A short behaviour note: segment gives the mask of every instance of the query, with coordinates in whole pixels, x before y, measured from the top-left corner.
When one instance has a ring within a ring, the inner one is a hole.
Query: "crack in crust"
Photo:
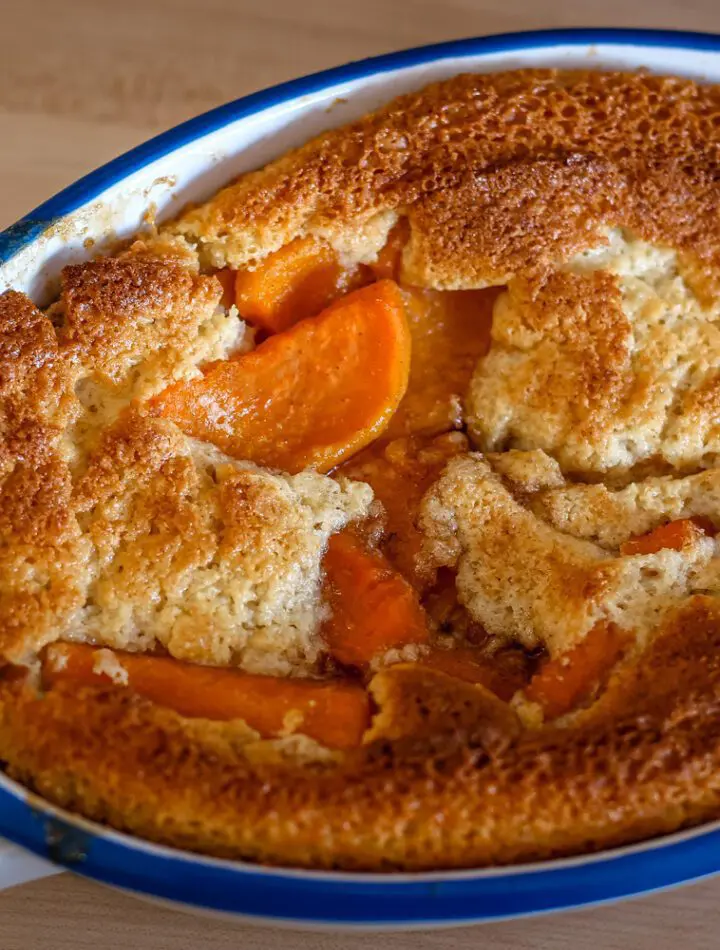
[[[474,619],[496,637],[518,640],[529,648],[545,647],[553,658],[564,655],[585,638],[598,622],[612,623],[633,636],[637,652],[646,646],[666,617],[700,590],[720,593],[715,540],[703,535],[680,551],[667,549],[639,557],[623,555],[618,546],[631,537],[635,525],[649,522],[651,527],[670,520],[669,513],[682,505],[694,516],[706,509],[710,485],[688,478],[671,485],[652,479],[612,496],[599,486],[566,486],[556,481],[548,458],[541,452],[515,453],[512,457],[469,455],[454,458],[424,498],[420,518],[429,551],[436,565],[456,569],[458,595]],[[598,512],[610,516],[617,545],[604,547],[596,541],[599,532],[606,543],[611,536],[609,527],[598,528]],[[529,490],[543,478],[551,479],[551,487]],[[643,510],[643,500],[651,509],[650,519]],[[720,511],[715,506],[711,514],[719,519]]]

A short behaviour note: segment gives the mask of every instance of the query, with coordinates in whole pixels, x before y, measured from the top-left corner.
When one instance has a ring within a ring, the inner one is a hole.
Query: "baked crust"
[[[393,667],[376,677],[374,690],[383,707],[374,741],[339,764],[254,763],[227,738],[114,689],[54,690],[40,699],[16,684],[1,684],[0,742],[11,774],[51,800],[100,821],[153,840],[221,856],[308,867],[362,870],[425,869],[510,863],[602,849],[692,825],[717,815],[720,800],[720,614],[713,599],[698,596],[673,617],[642,659],[617,673],[601,701],[572,725],[521,732],[505,706],[479,688],[417,667]]]
[[[143,403],[168,384],[251,344],[237,313],[220,306],[222,288],[208,268],[251,266],[300,235],[320,236],[351,262],[373,262],[398,218],[407,218],[410,236],[400,264],[403,282],[442,290],[509,284],[495,305],[494,345],[479,366],[467,400],[471,435],[488,455],[455,458],[426,497],[420,524],[434,566],[459,566],[458,592],[471,614],[495,634],[562,656],[601,618],[623,609],[636,620],[636,641],[596,702],[561,721],[528,729],[516,711],[487,691],[417,665],[390,666],[370,680],[377,711],[361,750],[331,754],[299,736],[263,741],[243,724],[184,719],[115,685],[74,688],[58,683],[43,694],[8,668],[0,672],[0,754],[9,773],[52,801],[124,830],[179,847],[277,864],[366,870],[471,867],[586,852],[674,830],[720,815],[720,607],[708,593],[720,589],[711,538],[645,559],[619,556],[622,541],[673,518],[708,515],[720,524],[716,470],[719,450],[716,304],[720,293],[718,154],[720,87],[639,74],[529,70],[453,79],[410,95],[251,174],[116,257],[65,268],[59,300],[45,315],[14,291],[0,296],[0,648],[6,662],[31,666],[43,645],[69,636],[127,649],[163,648],[175,656],[272,672],[317,675],[320,563],[328,535],[370,511],[370,489],[307,472],[290,477],[231,460],[145,413]],[[640,244],[665,263],[673,295],[641,271],[656,296],[654,325],[634,283]],[[256,618],[218,625],[218,604],[236,600],[236,578],[250,584]],[[211,571],[215,602],[179,610],[202,571]],[[282,616],[289,601],[306,610],[283,641]],[[664,360],[693,367],[681,379],[654,371]],[[608,484],[572,483],[577,472]]]
[[[167,228],[169,234],[183,236],[216,265],[247,266],[304,232],[341,235],[349,223],[361,233],[379,215],[408,214],[412,234],[405,254],[403,277],[409,282],[451,290],[505,283],[513,274],[541,271],[596,243],[601,225],[625,227],[646,240],[689,253],[693,272],[707,298],[717,293],[717,126],[720,121],[720,87],[638,73],[547,70],[523,70],[483,75],[462,75],[402,97],[351,125],[331,131],[255,173],[244,176],[202,206],[190,210]],[[708,262],[715,277],[706,284]]]
[[[480,365],[468,399],[468,425],[481,450],[542,448],[558,456],[566,471],[597,474],[634,472],[643,462],[683,472],[716,464],[720,453],[718,291],[720,287],[720,241],[717,236],[720,99],[719,87],[648,75],[529,69],[510,73],[461,76],[406,96],[351,125],[324,135],[260,171],[244,177],[169,226],[167,234],[186,239],[202,259],[216,266],[248,266],[299,235],[315,234],[362,260],[372,260],[396,217],[407,218],[411,235],[403,255],[401,278],[407,283],[442,289],[463,289],[510,284],[497,306],[491,353]],[[665,285],[624,281],[609,260],[598,270],[567,273],[582,254],[606,245],[610,231],[659,253],[672,249]],[[666,319],[677,305],[673,277],[683,286],[688,326],[679,328]],[[351,224],[356,243],[349,249],[347,234]]]
[[[103,433],[102,441],[74,486],[74,507],[92,551],[93,574],[88,586],[85,609],[74,621],[72,637],[120,649],[145,650],[160,646],[177,659],[217,665],[241,665],[249,671],[282,675],[313,670],[320,651],[321,559],[330,535],[367,513],[373,494],[366,484],[333,480],[310,471],[285,476],[232,460],[212,448],[187,439],[171,424],[130,410]]]
[[[491,351],[478,365],[467,396],[468,424],[478,446],[486,450],[540,448],[555,455],[564,470],[588,477],[634,478],[643,469],[685,472],[717,464],[720,451],[719,409],[720,309],[699,299],[682,270],[680,258],[672,249],[657,247],[617,231],[608,234],[608,244],[568,259],[561,267],[536,277],[514,276],[494,307]]]
[[[222,288],[214,277],[199,275],[193,262],[171,254],[161,260],[141,242],[119,259],[102,259],[64,268],[60,298],[49,312],[57,327],[24,296],[10,291],[0,297],[0,383],[5,397],[2,447],[8,458],[0,485],[0,592],[0,651],[7,662],[28,663],[42,646],[62,637],[136,650],[162,647],[175,656],[200,662],[241,663],[259,672],[312,672],[318,658],[322,554],[330,534],[366,514],[373,494],[364,484],[335,481],[308,471],[295,476],[277,475],[230,459],[213,448],[187,438],[173,425],[145,415],[146,398],[175,379],[199,374],[198,364],[227,354],[243,343],[244,327],[237,315],[218,308]]]

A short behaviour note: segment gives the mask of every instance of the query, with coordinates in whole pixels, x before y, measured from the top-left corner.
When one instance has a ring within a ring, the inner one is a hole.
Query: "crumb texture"
[[[168,235],[188,241],[217,265],[239,266],[258,260],[300,234],[340,231],[350,223],[362,234],[390,215],[408,216],[412,232],[404,260],[404,275],[410,283],[449,289],[478,287],[505,282],[513,275],[541,272],[596,244],[603,227],[625,227],[647,242],[675,248],[686,258],[699,294],[707,298],[717,293],[717,131],[720,120],[720,87],[677,78],[637,74],[543,69],[460,76],[404,96],[348,126],[328,132],[259,171],[243,176],[202,206],[190,210],[165,229]]]
[[[477,365],[467,399],[470,428],[478,446],[486,450],[540,448],[553,455],[565,471],[595,475],[632,473],[644,465],[658,471],[685,471],[717,465],[720,448],[720,308],[699,298],[683,273],[677,253],[613,231],[606,242],[569,259],[564,267],[537,277],[514,277],[494,306],[491,351]]]
[[[542,645],[554,657],[568,652],[599,622],[612,623],[631,634],[638,648],[643,648],[670,615],[700,592],[719,592],[715,538],[701,533],[682,550],[664,549],[645,555],[624,555],[619,547],[641,528],[651,528],[674,519],[676,511],[694,517],[710,509],[717,519],[720,509],[706,502],[712,473],[676,480],[651,479],[612,494],[602,486],[557,486],[557,470],[542,452],[514,453],[509,463],[503,455],[489,459],[473,453],[453,459],[425,498],[420,516],[429,547],[438,565],[457,569],[458,596],[475,620],[496,636],[518,640],[531,649]],[[598,525],[598,513],[609,513],[609,520]],[[549,481],[554,487],[533,489]]]
[[[167,423],[131,414],[109,429],[76,489],[76,512],[92,547],[94,571],[85,606],[72,637],[123,649],[146,650],[162,645],[173,656],[194,662],[241,666],[254,672],[284,675],[311,671],[319,653],[321,561],[329,536],[366,512],[373,494],[363,483],[340,483],[308,471],[294,476],[273,474],[191,443]]]
[[[279,760],[282,750],[259,748],[247,755],[248,737],[226,726],[188,721],[115,688],[74,691],[57,688],[41,701],[17,684],[0,683],[0,742],[12,775],[62,805],[151,840],[220,856],[313,868],[385,871],[506,864],[594,851],[658,835],[714,817],[720,808],[720,620],[714,598],[695,597],[670,618],[640,663],[625,668],[611,681],[602,701],[571,726],[520,731],[515,715],[483,690],[423,668],[392,667],[375,684],[385,713],[372,742],[339,762]]]

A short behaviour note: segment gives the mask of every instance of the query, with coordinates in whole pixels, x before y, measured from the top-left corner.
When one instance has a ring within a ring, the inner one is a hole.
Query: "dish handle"
[[[21,884],[61,872],[63,868],[40,858],[0,838],[0,891]]]

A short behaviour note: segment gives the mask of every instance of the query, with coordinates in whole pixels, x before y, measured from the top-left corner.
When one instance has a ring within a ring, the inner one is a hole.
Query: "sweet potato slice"
[[[43,664],[43,683],[47,689],[60,682],[81,685],[100,685],[113,683],[120,688],[127,688],[157,704],[174,710],[183,716],[221,721],[243,720],[265,738],[296,732],[304,734],[331,748],[350,748],[358,745],[370,720],[368,695],[362,687],[355,683],[290,679],[253,675],[236,670],[208,667],[180,662],[172,658],[102,650],[90,645],[59,643],[46,648]]]
[[[596,686],[601,683],[621,656],[627,643],[627,635],[613,623],[597,622],[580,643],[567,653],[546,662],[532,679],[526,691],[526,698],[539,704],[547,717],[552,718],[565,714],[590,695]]]
[[[646,534],[632,538],[621,546],[621,554],[626,556],[654,554],[661,550],[666,549],[680,550],[687,545],[692,543],[705,534],[715,535],[715,528],[709,519],[702,517],[693,517],[673,521],[658,527]]]
[[[342,663],[362,667],[375,657],[393,648],[428,642],[428,633],[426,617],[412,588],[379,552],[368,549],[359,538],[347,531],[332,536],[324,560],[325,575],[325,600],[333,612],[321,631],[331,654]]]
[[[439,291],[411,288],[403,291],[412,342],[412,362],[407,392],[386,433],[388,439],[414,434],[431,435],[461,428],[463,421],[463,401],[478,359],[489,349],[493,305],[500,290]]]
[[[282,332],[300,320],[318,314],[334,300],[365,282],[362,269],[358,267],[345,268],[340,264],[336,252],[326,243],[307,237],[296,239],[268,257],[254,270],[244,270],[237,273],[235,284],[235,302],[242,317],[255,326],[270,333]]]
[[[407,393],[392,422],[388,434],[392,438],[415,433],[434,434],[460,428],[462,424],[462,402],[478,359],[489,349],[493,306],[501,288],[467,291],[440,291],[407,287],[404,293],[413,346],[413,357]],[[403,218],[391,230],[386,243],[370,268],[377,278],[400,280],[403,251],[409,238],[410,229],[407,220]]]
[[[421,665],[438,670],[461,681],[482,685],[503,700],[508,701],[526,682],[527,663],[521,649],[509,649],[490,656],[470,647],[460,646],[448,649],[435,646],[418,661]]]
[[[215,272],[214,276],[220,284],[223,292],[220,303],[225,309],[229,309],[235,302],[235,294],[236,272],[229,268],[225,268]]]
[[[390,232],[385,245],[379,252],[376,261],[369,266],[377,279],[388,279],[399,280],[401,267],[403,250],[408,240],[410,231],[407,219],[400,219]]]
[[[416,589],[423,591],[434,583],[437,566],[424,549],[424,537],[416,522],[422,499],[430,486],[438,477],[451,458],[468,450],[468,442],[461,433],[453,432],[438,436],[433,439],[409,438],[373,444],[343,465],[337,473],[370,484],[377,499],[383,504],[387,536],[380,547],[390,561]]]
[[[250,353],[211,365],[202,379],[176,384],[154,398],[149,411],[173,420],[186,434],[215,444],[230,455],[294,473],[311,466],[324,473],[380,435],[386,428],[405,391],[409,372],[411,342],[399,289],[392,281],[383,281],[351,293],[314,318],[308,318],[283,333],[272,336]]]

